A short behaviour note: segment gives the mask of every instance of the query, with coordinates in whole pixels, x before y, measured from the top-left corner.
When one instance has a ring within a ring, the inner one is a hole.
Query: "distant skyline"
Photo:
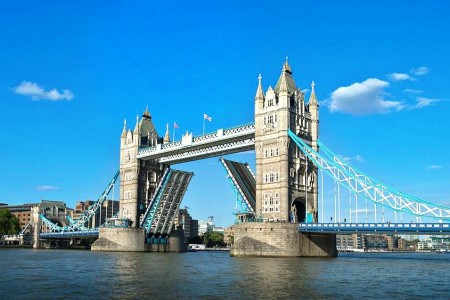
[[[320,138],[329,148],[366,173],[404,192],[434,203],[450,206],[450,158],[448,154],[450,121],[450,98],[447,81],[450,76],[449,3],[444,1],[251,1],[174,3],[138,1],[128,2],[116,1],[38,2],[24,1],[4,2],[0,11],[0,116],[4,125],[0,127],[2,139],[0,161],[0,202],[15,204],[37,202],[41,199],[63,200],[72,208],[77,201],[96,200],[119,167],[119,142],[124,119],[134,128],[136,118],[148,106],[159,135],[163,136],[168,122],[171,138],[179,139],[187,130],[195,135],[203,134],[204,113],[213,119],[205,124],[205,132],[253,122],[255,94],[260,73],[264,90],[276,84],[284,60],[288,57],[297,86],[304,90],[308,100],[312,80],[320,103]],[[228,226],[234,222],[235,195],[217,158],[173,166],[196,173],[180,207],[188,206],[192,218],[205,220],[212,215],[217,225]],[[332,183],[324,186],[326,220],[333,215],[334,190]],[[248,163],[254,171],[255,152],[246,152],[226,157]],[[174,121],[178,127],[174,133]]]

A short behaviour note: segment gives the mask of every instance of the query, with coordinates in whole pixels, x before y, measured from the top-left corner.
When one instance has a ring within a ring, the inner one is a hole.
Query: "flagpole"
[[[176,141],[175,140],[175,132],[176,126],[175,128],[175,124],[174,122],[173,129],[173,137],[172,142]]]
[[[205,133],[205,115],[203,118],[203,136]]]

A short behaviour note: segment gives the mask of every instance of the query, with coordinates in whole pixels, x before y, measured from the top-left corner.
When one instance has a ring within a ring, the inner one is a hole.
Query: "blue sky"
[[[274,86],[287,55],[298,86],[308,90],[313,79],[316,84],[316,93],[320,101],[320,138],[329,147],[372,176],[405,192],[436,203],[450,206],[450,159],[448,155],[450,98],[448,91],[450,40],[449,2],[443,1],[226,1],[165,2],[161,1],[39,1],[3,2],[0,12],[0,89],[1,145],[0,202],[16,204],[38,201],[42,198],[61,200],[73,207],[76,201],[97,198],[119,166],[119,143],[124,118],[134,127],[135,118],[148,105],[159,134],[163,136],[166,122],[179,124],[176,137],[187,130],[201,134],[203,112],[213,117],[213,121],[207,124],[207,131],[253,122],[253,102],[259,72],[263,77],[263,87]],[[188,206],[193,217],[201,220],[213,215],[216,224],[225,226],[233,223],[234,195],[217,158],[176,166],[181,169],[194,172],[195,176],[182,204]],[[326,219],[332,215],[333,185],[325,186]],[[254,153],[241,153],[228,158],[254,163]]]

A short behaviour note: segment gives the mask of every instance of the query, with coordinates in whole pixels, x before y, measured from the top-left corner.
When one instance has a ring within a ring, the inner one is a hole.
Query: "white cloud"
[[[302,89],[302,91],[305,95],[306,94],[311,91],[310,90],[310,89]]]
[[[357,155],[353,157],[346,156],[342,155],[338,155],[338,158],[342,160],[343,161],[348,162],[348,163],[354,160],[355,161],[359,162],[363,162],[365,161],[363,157],[362,156],[358,154],[359,155]]]
[[[346,156],[342,155],[338,155],[339,159],[340,159],[346,162],[350,162],[351,161],[351,157]]]
[[[417,97],[416,100],[417,102],[415,106],[413,106],[413,109],[418,109],[429,106],[434,105],[432,104],[441,101],[441,99],[433,99],[422,97]]]
[[[409,72],[417,76],[422,76],[428,74],[430,70],[428,70],[430,69],[424,66],[420,67],[415,69],[413,69]]]
[[[52,89],[48,91],[38,85],[37,83],[28,81],[23,81],[20,85],[14,88],[14,92],[18,94],[26,96],[30,96],[34,100],[45,100],[56,101],[65,100],[69,101],[73,99],[74,95],[70,90],[63,90],[61,94],[57,89]]]
[[[340,87],[331,93],[331,101],[329,105],[330,112],[342,112],[357,115],[361,115],[379,113],[387,113],[393,110],[400,110],[404,108],[404,106],[401,102],[386,100],[385,97],[386,94],[385,89],[389,86],[389,82],[384,81],[376,78],[370,78],[362,82],[358,82],[354,83],[349,86]]]
[[[58,190],[59,188],[54,186],[44,185],[42,186],[37,187],[37,190],[42,191]]]
[[[388,78],[393,81],[399,81],[410,80],[414,80],[414,78],[409,75],[405,73],[392,73],[388,75]]]
[[[444,167],[441,165],[431,165],[427,167],[427,170],[434,170],[441,169]]]
[[[418,94],[423,93],[423,90],[413,89],[404,89],[403,92],[408,93],[414,94]]]
[[[354,159],[359,162],[364,162],[365,161],[363,157],[362,156],[358,154],[358,155],[355,156]]]

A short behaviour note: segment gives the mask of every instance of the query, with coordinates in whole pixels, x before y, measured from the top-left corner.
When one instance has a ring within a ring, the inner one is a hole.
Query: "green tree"
[[[6,235],[17,234],[20,230],[19,220],[18,219],[15,215],[11,214],[9,210],[5,208],[0,208],[0,235]]]
[[[225,236],[221,233],[212,231],[208,231],[204,234],[203,239],[204,245],[205,243],[207,247],[220,246],[224,246],[224,241],[223,243],[224,237]]]

